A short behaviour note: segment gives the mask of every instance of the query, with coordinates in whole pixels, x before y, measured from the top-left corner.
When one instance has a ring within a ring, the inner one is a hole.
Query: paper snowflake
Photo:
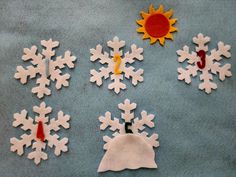
[[[218,49],[215,49],[211,50],[209,55],[207,55],[208,49],[207,43],[210,42],[210,37],[204,35],[200,33],[195,37],[193,38],[193,42],[197,45],[195,49],[197,51],[195,52],[189,52],[189,47],[184,45],[183,50],[178,50],[177,53],[179,56],[178,61],[181,63],[187,60],[188,65],[185,69],[181,67],[178,68],[178,74],[179,72],[178,79],[180,80],[184,80],[187,84],[191,83],[191,77],[193,77],[197,76],[198,71],[201,72],[200,76],[200,80],[203,82],[199,84],[199,89],[204,90],[207,94],[211,93],[212,89],[216,89],[217,87],[216,83],[213,82],[213,75],[211,74],[218,74],[221,81],[225,80],[225,77],[229,77],[232,76],[231,71],[230,72],[231,65],[230,64],[226,64],[222,65],[219,61],[223,59],[223,57],[225,58],[229,58],[231,57],[231,53],[229,51],[231,47],[230,45],[225,45],[222,41],[218,42]]]
[[[31,79],[36,77],[38,75],[37,74],[41,76],[36,80],[37,86],[32,88],[32,93],[38,94],[37,95],[37,97],[40,98],[44,97],[44,95],[51,95],[51,90],[47,87],[50,85],[50,81],[55,81],[56,83],[56,88],[60,90],[62,86],[69,86],[69,81],[70,76],[68,73],[64,74],[63,75],[61,69],[65,68],[66,66],[70,68],[74,68],[74,63],[76,59],[76,57],[71,55],[71,51],[66,51],[64,54],[64,58],[61,56],[57,56],[55,60],[56,61],[52,60],[52,58],[55,54],[55,52],[54,48],[58,47],[60,42],[56,41],[52,41],[52,39],[47,40],[49,41],[43,40],[41,41],[41,45],[46,48],[42,50],[42,54],[38,53],[37,51],[37,47],[35,46],[30,47],[32,48],[24,48],[24,54],[22,57],[23,61],[30,61],[32,65],[26,67],[26,69],[25,69],[21,66],[17,66],[16,71],[17,69],[17,71],[14,76],[17,80],[18,78],[22,84],[26,84],[27,83],[29,78]]]
[[[41,160],[45,160],[48,158],[47,154],[43,151],[46,147],[46,140],[48,143],[48,147],[55,148],[54,153],[57,157],[63,152],[67,152],[68,148],[66,144],[68,143],[68,138],[59,139],[59,136],[56,134],[51,134],[52,132],[56,132],[60,130],[60,125],[67,130],[70,126],[68,122],[70,120],[70,116],[65,114],[59,110],[57,119],[54,118],[49,121],[47,114],[51,113],[52,109],[51,107],[47,107],[43,101],[39,106],[33,106],[33,111],[39,115],[35,117],[35,121],[26,114],[28,114],[26,110],[23,110],[19,113],[14,113],[14,119],[13,126],[16,127],[21,126],[21,129],[25,131],[30,131],[30,134],[22,134],[20,140],[14,137],[10,139],[11,147],[11,151],[16,153],[21,156],[24,152],[24,146],[28,147],[32,146],[33,151],[28,154],[28,159],[33,159],[35,164],[40,164]]]
[[[101,67],[98,72],[94,69],[90,70],[91,78],[90,77],[90,82],[95,82],[97,86],[101,86],[103,82],[103,78],[106,79],[110,76],[110,77],[113,82],[108,85],[108,89],[114,90],[116,94],[118,94],[122,88],[122,90],[126,89],[126,84],[122,83],[123,77],[124,75],[127,79],[132,78],[132,84],[136,86],[138,83],[143,81],[143,69],[139,69],[135,72],[135,68],[131,66],[127,66],[127,64],[131,64],[135,62],[135,60],[137,60],[142,61],[143,59],[143,48],[137,48],[136,44],[131,45],[131,52],[126,52],[123,56],[123,52],[122,49],[125,45],[125,41],[120,41],[118,37],[114,37],[112,41],[108,41],[107,44],[112,50],[110,52],[110,57],[107,52],[103,52],[102,50],[102,46],[101,45],[97,45],[95,49],[90,49],[91,56],[90,59],[93,62],[97,60],[103,65],[107,65],[105,67]]]
[[[158,134],[155,133],[148,137],[148,133],[145,131],[145,127],[154,128],[154,121],[153,123],[154,116],[153,114],[149,114],[145,111],[141,111],[141,118],[134,118],[134,112],[132,111],[136,109],[136,103],[130,103],[130,100],[126,99],[123,103],[118,104],[118,108],[124,112],[121,113],[121,117],[124,121],[120,123],[119,118],[111,118],[111,114],[108,110],[104,116],[100,116],[99,120],[101,123],[100,129],[103,130],[107,129],[109,126],[109,130],[113,131],[113,137],[106,136],[102,137],[105,143],[104,148],[106,152],[99,166],[98,171],[99,172],[110,170],[117,171],[125,169],[135,169],[143,167],[150,168],[157,168],[154,158],[155,158],[155,152],[153,151],[153,147],[159,147]]]

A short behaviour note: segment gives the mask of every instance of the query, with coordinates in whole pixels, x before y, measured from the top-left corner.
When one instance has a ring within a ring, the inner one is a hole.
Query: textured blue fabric
[[[236,91],[236,37],[236,21],[235,14],[236,0],[167,0],[163,2],[166,8],[173,8],[178,19],[177,25],[179,32],[174,34],[174,42],[167,41],[164,48],[158,44],[150,45],[148,40],[141,40],[142,35],[136,33],[137,24],[135,22],[141,10],[147,10],[150,3],[157,7],[161,1],[125,0],[79,0],[59,0],[55,1],[49,0],[0,0],[0,7],[0,148],[0,176],[5,177],[42,176],[63,177],[73,176],[82,177],[104,176],[163,177],[236,177]],[[13,78],[16,66],[24,63],[21,59],[23,48],[35,45],[40,46],[40,40],[51,38],[60,41],[60,47],[57,51],[60,56],[67,50],[71,50],[78,59],[75,70],[64,69],[71,74],[70,86],[59,91],[55,90],[55,84],[51,83],[52,95],[42,99],[53,108],[52,118],[56,116],[57,111],[62,110],[71,116],[71,129],[59,131],[59,135],[69,138],[69,151],[56,158],[52,149],[47,148],[49,159],[36,166],[27,156],[31,149],[27,149],[25,154],[21,157],[11,152],[9,139],[14,136],[19,137],[24,131],[12,127],[13,114],[27,108],[33,118],[32,107],[39,104],[41,100],[31,93],[31,89],[35,84],[35,80],[31,80],[27,85],[23,85]],[[104,153],[102,136],[109,132],[99,132],[99,123],[97,117],[103,114],[108,110],[115,116],[119,116],[118,104],[127,98],[138,104],[136,115],[143,109],[156,115],[155,120],[156,125],[154,132],[158,132],[160,139],[160,147],[156,150],[156,159],[159,169],[152,170],[148,169],[130,170],[115,173],[109,172],[101,174],[97,174],[97,168]],[[210,49],[215,48],[219,40],[232,46],[232,58],[226,61],[232,64],[232,77],[222,82],[215,78],[219,89],[208,95],[198,89],[199,78],[194,79],[189,86],[177,80],[177,69],[180,65],[177,61],[176,51],[188,44],[194,50],[191,38],[200,32],[211,37]],[[100,88],[89,82],[90,77],[89,70],[100,66],[89,61],[90,55],[89,49],[94,47],[98,44],[106,45],[106,41],[111,39],[116,35],[127,42],[126,52],[133,43],[144,48],[144,61],[133,65],[144,69],[144,82],[134,88],[129,81],[124,81],[127,85],[127,90],[117,95],[107,89],[108,80]]]

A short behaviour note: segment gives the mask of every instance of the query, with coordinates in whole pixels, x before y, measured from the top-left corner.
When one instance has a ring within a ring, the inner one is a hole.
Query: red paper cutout
[[[43,142],[45,140],[45,136],[43,128],[43,124],[41,120],[40,122],[39,120],[37,130],[37,135],[35,136]]]
[[[154,14],[150,16],[147,20],[145,24],[145,28],[148,34],[153,37],[157,37],[157,38],[165,36],[169,31],[170,27],[169,21],[168,20],[164,15],[160,14]]]
[[[206,59],[206,52],[203,50],[201,50],[197,52],[197,55],[201,58],[201,62],[199,61],[198,60],[197,65],[200,69],[204,69],[206,64],[205,57]]]

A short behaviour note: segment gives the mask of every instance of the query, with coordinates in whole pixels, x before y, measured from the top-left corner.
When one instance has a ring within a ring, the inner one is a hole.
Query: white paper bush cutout
[[[108,110],[104,116],[99,116],[99,121],[101,122],[100,129],[103,130],[107,129],[109,126],[109,130],[113,131],[113,137],[106,136],[102,137],[105,143],[104,148],[106,152],[98,168],[98,172],[102,172],[110,170],[113,171],[118,171],[126,169],[136,169],[144,167],[145,168],[157,168],[155,161],[155,153],[153,147],[159,147],[158,134],[155,133],[150,136],[148,134],[145,130],[145,126],[152,128],[154,127],[154,121],[153,123],[154,116],[153,114],[149,114],[145,111],[141,111],[141,117],[134,118],[134,114],[133,110],[137,108],[135,103],[130,103],[130,100],[126,99],[123,103],[118,104],[118,108],[124,112],[121,113],[121,117],[124,121],[120,123],[118,118],[112,118],[111,114]],[[133,133],[127,133],[125,129],[125,123],[131,123],[129,129]]]
[[[113,82],[108,85],[108,89],[114,90],[116,94],[118,94],[122,88],[122,90],[126,89],[126,84],[122,83],[123,77],[124,76],[128,79],[132,78],[132,83],[135,87],[138,83],[143,81],[143,77],[142,75],[144,71],[143,69],[139,69],[135,72],[135,68],[131,66],[126,65],[134,63],[136,59],[137,60],[142,61],[143,59],[143,48],[137,48],[136,44],[131,45],[131,52],[126,52],[124,55],[122,49],[125,45],[125,41],[120,41],[118,37],[113,37],[113,41],[109,41],[107,42],[107,46],[111,48],[110,55],[106,52],[102,52],[102,48],[101,44],[97,45],[95,49],[90,49],[91,56],[90,59],[93,63],[94,62],[98,60],[101,64],[106,66],[101,67],[98,72],[94,69],[90,70],[91,78],[90,77],[90,82],[95,82],[100,87],[103,83],[103,79],[106,79],[110,77]],[[116,55],[120,55],[121,59],[119,66],[119,70],[123,73],[119,74],[115,74],[113,69],[117,66],[117,62],[113,60]]]
[[[28,114],[26,110],[23,110],[19,113],[14,113],[14,119],[13,126],[16,127],[21,126],[21,129],[25,131],[30,131],[30,134],[26,134],[21,135],[20,140],[14,137],[10,139],[11,146],[10,150],[17,153],[20,157],[24,152],[24,146],[28,147],[32,146],[33,151],[28,154],[28,159],[33,159],[35,164],[40,164],[41,160],[45,160],[48,158],[47,154],[43,151],[46,147],[46,140],[49,147],[55,148],[54,153],[57,157],[63,152],[67,152],[68,148],[66,144],[68,143],[68,138],[62,138],[61,140],[57,134],[52,134],[52,132],[56,132],[60,130],[60,126],[67,129],[71,126],[68,122],[70,120],[70,116],[65,114],[59,110],[57,119],[54,118],[49,121],[47,114],[51,113],[52,109],[51,107],[47,107],[43,101],[39,106],[33,106],[33,111],[39,115],[35,117],[35,121],[26,114]],[[37,130],[39,121],[42,121],[45,137],[45,141],[42,141],[36,137]]]
[[[218,42],[218,49],[215,49],[211,50],[209,55],[207,55],[208,48],[207,43],[210,42],[210,37],[204,35],[200,33],[195,37],[193,38],[193,42],[197,45],[195,49],[196,52],[191,52],[190,54],[189,47],[184,45],[183,50],[178,50],[177,53],[179,56],[178,61],[181,63],[187,60],[188,65],[185,69],[181,67],[178,68],[178,74],[179,72],[178,78],[179,80],[183,80],[185,83],[190,84],[191,82],[191,77],[194,77],[198,75],[198,72],[201,72],[200,76],[200,80],[203,82],[199,84],[199,89],[204,90],[207,94],[211,93],[212,89],[216,89],[217,87],[216,83],[213,82],[213,75],[211,74],[218,74],[221,81],[225,80],[225,77],[229,77],[232,76],[231,71],[230,72],[231,65],[229,64],[222,65],[219,61],[224,57],[226,58],[230,58],[231,57],[231,53],[229,51],[231,47],[230,45],[225,45],[222,41]],[[205,61],[206,61],[205,67],[204,69],[200,69],[196,63],[201,61],[201,58],[196,54],[201,50],[205,51],[206,55]]]
[[[51,90],[47,87],[50,85],[50,81],[56,81],[56,89],[61,89],[62,86],[69,86],[69,81],[70,75],[67,73],[63,75],[61,69],[65,68],[66,66],[70,68],[74,68],[74,64],[76,57],[72,55],[70,51],[66,51],[63,58],[61,55],[56,57],[55,61],[51,59],[55,54],[54,48],[59,46],[59,41],[52,41],[52,39],[47,40],[49,41],[43,40],[41,41],[41,45],[46,48],[42,50],[42,55],[36,51],[38,50],[36,46],[32,46],[31,48],[24,48],[24,54],[22,57],[22,61],[30,61],[32,65],[26,67],[26,70],[21,66],[17,66],[17,71],[14,76],[17,80],[18,78],[22,84],[27,84],[28,80],[34,78],[38,75],[41,76],[36,80],[37,86],[32,88],[32,93],[37,94],[37,97],[40,98],[44,97],[44,95],[51,95]]]

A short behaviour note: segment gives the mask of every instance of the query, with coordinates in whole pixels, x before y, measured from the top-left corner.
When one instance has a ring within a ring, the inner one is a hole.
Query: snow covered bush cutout
[[[52,60],[52,58],[55,54],[55,52],[54,48],[58,47],[60,42],[56,41],[52,41],[52,39],[47,40],[49,41],[43,40],[41,41],[41,45],[46,48],[42,50],[42,54],[38,53],[37,51],[37,47],[35,46],[30,47],[32,48],[24,48],[24,54],[22,57],[23,61],[30,61],[32,65],[26,67],[26,69],[25,69],[21,66],[17,66],[16,71],[17,69],[17,71],[14,76],[17,80],[18,78],[22,84],[26,84],[27,83],[29,78],[31,79],[36,77],[37,75],[41,76],[37,79],[36,83],[38,84],[36,87],[32,88],[32,93],[38,94],[37,95],[37,97],[40,98],[44,97],[44,95],[51,95],[51,90],[47,87],[50,85],[50,81],[56,81],[56,88],[60,90],[62,86],[69,86],[69,81],[70,76],[68,73],[64,74],[63,75],[61,69],[65,68],[66,66],[70,68],[74,68],[74,63],[76,59],[76,57],[71,55],[71,51],[66,51],[64,54],[64,58],[61,56],[57,56],[55,60],[56,61]]]
[[[104,116],[100,116],[99,120],[101,123],[100,129],[104,130],[109,127],[110,130],[114,132],[112,137],[106,136],[102,137],[105,142],[104,149],[106,152],[101,161],[97,172],[104,172],[109,170],[114,171],[118,171],[126,169],[151,168],[157,168],[155,161],[155,153],[153,147],[159,147],[158,134],[155,133],[148,137],[148,133],[144,130],[146,126],[150,128],[154,128],[154,121],[153,123],[154,116],[153,114],[149,114],[145,111],[141,111],[141,118],[134,118],[134,114],[133,110],[137,108],[135,103],[130,103],[130,100],[126,99],[123,103],[118,104],[118,108],[124,112],[121,113],[122,123],[120,123],[118,118],[112,118],[110,112],[106,112]]]
[[[47,107],[43,101],[38,108],[38,106],[33,106],[33,111],[39,115],[35,117],[35,121],[27,115],[27,111],[23,110],[19,113],[14,113],[14,119],[13,126],[16,127],[21,126],[21,129],[25,131],[30,131],[30,134],[22,134],[20,140],[14,137],[10,139],[11,147],[11,151],[16,153],[21,156],[24,152],[24,146],[28,147],[32,146],[33,152],[28,153],[28,158],[34,160],[34,164],[40,164],[41,160],[45,160],[48,158],[47,154],[43,151],[46,147],[46,140],[48,143],[48,147],[55,148],[54,153],[57,157],[63,152],[67,152],[68,148],[66,144],[68,143],[68,138],[59,139],[59,136],[56,134],[51,134],[52,132],[56,132],[60,130],[60,125],[67,130],[71,125],[67,122],[70,120],[70,116],[65,114],[59,110],[57,119],[54,118],[49,121],[47,114],[51,113],[52,109],[51,107]]]
[[[98,72],[94,69],[90,70],[91,78],[90,77],[90,82],[95,82],[97,86],[101,86],[103,82],[103,78],[106,79],[110,77],[113,82],[108,85],[108,88],[115,91],[116,94],[118,94],[122,88],[122,90],[126,89],[126,84],[122,83],[123,77],[124,75],[127,79],[132,78],[132,84],[136,86],[138,83],[143,81],[143,69],[138,69],[136,72],[134,67],[130,66],[126,66],[127,64],[131,64],[135,62],[135,60],[137,60],[142,61],[143,59],[143,48],[137,48],[136,44],[131,45],[131,52],[126,52],[124,55],[122,49],[125,45],[125,41],[120,41],[118,37],[114,37],[112,41],[108,41],[107,44],[112,50],[110,52],[110,57],[107,52],[103,52],[102,50],[102,46],[101,45],[97,45],[95,49],[90,49],[91,56],[90,59],[93,62],[98,60],[102,65],[106,65],[105,67],[101,67]]]
[[[215,49],[211,50],[209,55],[207,55],[208,49],[207,43],[210,41],[210,37],[204,35],[200,33],[195,37],[193,38],[193,42],[197,45],[195,49],[197,51],[195,52],[189,52],[189,47],[184,45],[183,50],[178,50],[177,53],[179,56],[178,61],[181,63],[187,60],[188,65],[185,69],[181,67],[178,68],[178,74],[179,72],[178,79],[180,80],[184,80],[187,84],[191,83],[191,77],[193,77],[197,76],[197,71],[201,72],[200,79],[203,82],[199,84],[199,89],[204,91],[209,94],[212,90],[217,88],[217,85],[212,81],[213,79],[213,75],[211,74],[218,74],[221,81],[225,80],[225,77],[229,77],[232,76],[231,71],[230,72],[231,65],[229,64],[221,65],[220,61],[223,57],[227,58],[231,58],[231,53],[229,51],[231,47],[230,45],[225,45],[222,41],[218,42],[218,49]]]

